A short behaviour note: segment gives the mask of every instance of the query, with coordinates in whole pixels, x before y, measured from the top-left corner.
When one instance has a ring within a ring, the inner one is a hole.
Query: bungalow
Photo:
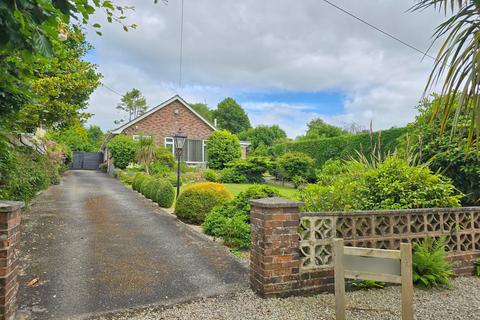
[[[207,162],[208,158],[206,151],[206,142],[210,134],[218,129],[198,113],[183,99],[177,95],[157,106],[131,121],[112,131],[103,144],[101,149],[104,153],[104,160],[110,164],[108,150],[106,150],[106,143],[113,137],[119,134],[131,136],[133,140],[138,140],[142,136],[148,136],[152,137],[157,145],[164,146],[169,149],[174,153],[174,142],[173,138],[174,134],[180,131],[187,136],[182,157],[182,160],[189,164],[202,166]],[[246,157],[248,148],[251,143],[242,141],[241,143],[242,151],[242,158]]]

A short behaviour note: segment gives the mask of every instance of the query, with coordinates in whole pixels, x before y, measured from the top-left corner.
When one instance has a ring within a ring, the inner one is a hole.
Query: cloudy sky
[[[211,109],[227,96],[235,98],[246,110],[253,124],[279,124],[291,138],[304,133],[308,120],[318,117],[339,126],[354,122],[366,128],[372,119],[375,129],[402,126],[413,119],[417,102],[421,98],[424,86],[432,65],[432,60],[364,25],[319,0],[288,1],[284,0],[184,0],[183,82],[179,87],[179,63],[181,0],[169,0],[167,5],[148,0],[136,1],[131,0],[123,3],[134,5],[136,10],[128,13],[129,22],[137,24],[137,29],[125,33],[119,25],[107,23],[103,14],[99,13],[94,19],[103,25],[102,37],[89,30],[87,38],[96,48],[86,57],[98,65],[105,85],[123,94],[132,88],[139,88],[144,94],[151,108],[178,93],[190,102],[206,102]],[[407,11],[414,0],[330,0],[335,3],[424,51],[429,47],[433,30],[443,18],[440,14],[430,11],[411,13]],[[104,130],[115,128],[114,121],[123,115],[115,108],[121,97],[102,86],[91,97],[89,111],[95,114],[88,124],[100,125]]]

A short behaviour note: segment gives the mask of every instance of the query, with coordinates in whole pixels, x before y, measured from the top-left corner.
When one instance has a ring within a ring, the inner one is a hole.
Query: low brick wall
[[[17,307],[16,298],[19,285],[17,276],[18,274],[18,261],[20,237],[20,230],[21,210],[23,206],[23,202],[4,201],[0,200],[0,320],[10,320],[15,318]]]
[[[435,238],[445,237],[450,260],[457,275],[471,275],[474,271],[473,261],[480,258],[480,207],[462,208],[428,209],[377,211],[306,213],[299,212],[303,203],[279,198],[252,200],[251,220],[252,238],[250,276],[252,289],[260,295],[266,297],[280,297],[332,291],[334,286],[333,275],[333,255],[331,246],[333,238],[343,238],[347,246],[367,247],[398,250],[401,242],[416,242],[428,236]]]

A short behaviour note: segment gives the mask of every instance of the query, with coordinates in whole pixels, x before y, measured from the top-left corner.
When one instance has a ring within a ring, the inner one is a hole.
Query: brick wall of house
[[[208,137],[214,130],[198,117],[190,110],[177,100],[174,100],[169,104],[139,121],[124,129],[123,133],[130,136],[137,135],[147,135],[152,136],[158,145],[164,145],[164,141],[165,137],[170,137],[180,130],[187,135],[188,139],[207,139]]]

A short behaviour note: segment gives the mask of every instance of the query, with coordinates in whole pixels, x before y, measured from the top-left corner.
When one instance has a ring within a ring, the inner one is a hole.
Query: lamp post
[[[180,129],[174,136],[174,142],[175,154],[177,158],[177,191],[176,196],[177,200],[180,192],[180,176],[181,172],[180,168],[181,158],[183,152],[183,148],[187,137],[184,133],[183,135]]]

